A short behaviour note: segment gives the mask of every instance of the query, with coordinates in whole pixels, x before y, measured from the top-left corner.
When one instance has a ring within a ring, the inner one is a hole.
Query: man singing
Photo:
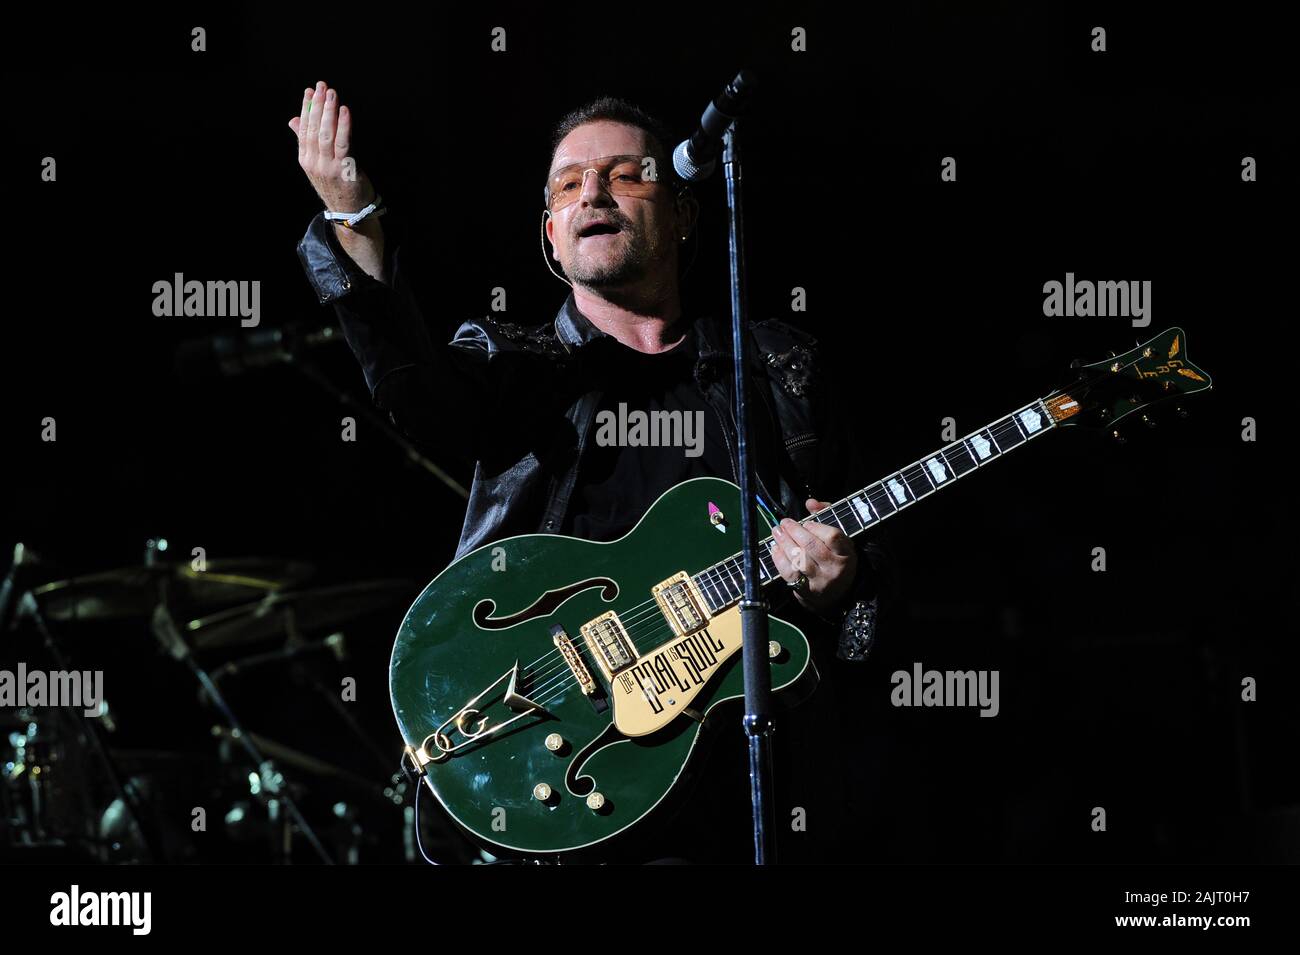
[[[682,252],[697,222],[698,203],[671,170],[670,139],[659,122],[631,103],[604,97],[565,116],[555,127],[544,183],[543,253],[552,272],[573,287],[551,324],[519,325],[487,318],[466,320],[447,344],[433,340],[410,285],[413,268],[381,228],[382,203],[365,173],[343,174],[352,150],[352,116],[324,82],[304,91],[300,115],[288,121],[297,138],[299,163],[326,209],[312,221],[297,251],[321,303],[332,303],[377,405],[413,440],[425,446],[456,445],[476,459],[473,482],[456,556],[511,535],[548,532],[607,542],[625,534],[664,491],[692,477],[715,476],[738,482],[729,329],[683,308],[679,288]],[[780,718],[775,738],[779,848],[787,859],[816,859],[832,845],[849,816],[837,762],[854,756],[830,751],[835,731],[830,670],[864,659],[875,638],[880,601],[892,588],[881,543],[850,539],[838,528],[785,518],[773,530],[773,559],[795,603],[781,612],[808,632],[823,681],[812,701]],[[869,478],[839,415],[830,382],[823,379],[812,337],[772,319],[751,325],[753,450],[758,494],[776,511],[795,517],[821,509]],[[654,821],[655,856],[740,863],[753,857],[744,751],[738,712],[688,804],[674,819]],[[600,439],[599,421],[631,411],[675,413],[702,426],[702,439],[693,450]],[[806,813],[807,827],[786,832],[794,806]]]

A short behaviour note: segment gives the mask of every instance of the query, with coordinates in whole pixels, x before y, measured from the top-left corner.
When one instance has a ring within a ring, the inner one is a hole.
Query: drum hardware
[[[279,818],[283,814],[283,834],[275,846],[275,858],[279,861],[288,861],[294,826],[298,830],[322,862],[333,865],[332,860],[285,785],[283,777],[273,763],[257,746],[247,733],[209,673],[198,662],[168,609],[168,578],[158,580],[158,600],[151,623],[152,631],[162,647],[173,657],[186,665],[210,701],[218,710],[236,735],[232,736],[244,750],[248,757],[273,787],[274,797],[268,804]]]
[[[71,707],[61,710],[77,729],[80,740],[89,751],[93,761],[98,764],[104,778],[130,818],[148,861],[160,859],[156,835],[142,823],[143,815],[139,800],[132,787],[125,783],[104,739],[108,728],[96,718],[86,716],[81,707]],[[57,670],[67,671],[72,669],[54,634],[46,622],[41,607],[31,591],[27,591],[19,598],[14,624],[29,621],[40,637],[47,654]],[[89,836],[77,836],[78,841],[88,840]]]
[[[68,670],[67,624],[86,624],[86,635],[144,617],[158,646],[192,672],[201,703],[217,708],[220,725],[212,729],[224,752],[205,757],[177,749],[133,750],[110,746],[106,737],[124,717],[103,703],[95,716],[43,709],[19,725],[0,717],[0,843],[80,853],[96,861],[166,862],[234,848],[230,842],[196,843],[191,835],[187,807],[224,799],[227,834],[271,841],[274,860],[288,862],[298,832],[321,860],[357,860],[361,849],[362,818],[381,802],[387,812],[404,811],[409,800],[406,780],[392,775],[390,761],[313,661],[348,658],[345,635],[326,629],[408,599],[415,588],[408,580],[380,580],[301,590],[312,569],[307,563],[265,558],[214,559],[200,572],[187,560],[170,559],[165,539],[149,540],[142,563],[50,581],[51,573],[33,580],[30,559],[8,576],[12,625],[41,638],[54,668]],[[292,664],[295,684],[319,692],[384,774],[355,773],[259,734],[243,731],[217,684],[281,662]],[[200,657],[275,639],[280,645],[208,667]],[[127,737],[142,724],[126,709]],[[312,830],[297,807],[308,797]],[[325,639],[305,639],[303,633],[329,632]],[[137,732],[136,745],[153,741]],[[352,796],[330,792],[342,785]],[[248,764],[233,776],[230,767]]]

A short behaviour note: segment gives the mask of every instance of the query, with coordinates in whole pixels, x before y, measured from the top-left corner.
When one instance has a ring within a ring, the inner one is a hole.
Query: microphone
[[[702,181],[712,174],[716,165],[716,158],[722,149],[724,132],[743,111],[747,100],[757,84],[757,78],[749,70],[741,70],[704,112],[695,133],[688,139],[679,144],[673,153],[673,166],[678,176],[688,183]]]
[[[233,377],[281,363],[293,362],[301,351],[329,344],[342,338],[333,324],[301,323],[243,333],[215,335],[182,343],[177,349],[175,359],[176,368],[180,376],[200,378],[218,376]]]

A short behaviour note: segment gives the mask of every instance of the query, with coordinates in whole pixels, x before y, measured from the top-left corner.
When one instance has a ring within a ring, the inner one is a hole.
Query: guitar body
[[[666,804],[687,779],[686,770],[719,706],[743,698],[739,609],[733,606],[711,618],[702,630],[677,636],[653,598],[651,589],[679,572],[696,573],[740,550],[740,489],[721,479],[699,477],[666,491],[629,533],[614,542],[600,543],[556,535],[522,535],[479,548],[451,564],[418,596],[401,625],[390,664],[391,698],[400,730],[433,793],[455,821],[480,842],[514,854],[545,855],[589,849],[624,832]],[[780,647],[770,659],[773,689],[788,704],[811,694],[817,678],[806,636],[792,624],[771,617],[769,638]],[[614,610],[634,652],[634,660],[604,670],[581,627]],[[555,641],[555,627],[562,628],[578,658],[578,676]],[[583,693],[582,669],[596,689]],[[722,518],[710,520],[712,504]]]

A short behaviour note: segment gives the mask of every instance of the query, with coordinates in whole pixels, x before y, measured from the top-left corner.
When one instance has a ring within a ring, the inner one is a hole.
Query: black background
[[[717,10],[477,5],[463,11],[214,5],[139,16],[117,11],[13,23],[20,59],[5,65],[5,311],[0,432],[6,465],[0,543],[27,542],[59,577],[133,563],[150,535],[218,557],[273,554],[315,562],[320,583],[403,576],[414,593],[452,558],[463,503],[364,425],[356,444],[339,441],[341,408],[289,368],[230,380],[186,380],[172,366],[179,343],[239,328],[237,319],[154,318],[152,282],[173,278],[261,280],[263,327],[333,318],[316,304],[293,249],[319,204],[298,167],[290,119],[306,86],[326,79],[355,114],[354,154],[384,194],[414,255],[429,321],[445,339],[463,319],[487,314],[493,287],[507,288],[509,321],[549,322],[567,291],[544,269],[537,236],[548,127],[565,111],[604,92],[625,96],[664,116],[681,136],[738,66],[755,69],[764,85],[746,129],[751,311],[792,321],[820,338],[876,468],[865,484],[939,446],[945,416],[964,433],[1060,385],[1071,358],[1095,361],[1174,324],[1186,329],[1189,358],[1212,374],[1216,389],[1123,446],[1091,432],[1053,435],[890,525],[906,584],[906,606],[865,669],[841,674],[863,742],[834,768],[854,780],[858,813],[843,826],[845,862],[1294,861],[1300,858],[1293,629],[1282,624],[1294,594],[1289,396],[1293,314],[1296,84],[1284,27],[1233,10],[1140,19],[1111,7],[947,3],[860,15],[814,4],[746,8],[737,25]],[[184,673],[159,656],[142,623],[88,629],[71,637],[79,661],[105,661],[110,698],[119,686],[140,745],[208,747]],[[375,771],[326,713],[304,716],[303,689],[270,676],[242,694],[251,724],[367,774]],[[933,668],[1001,670],[1001,715],[891,707],[889,674],[916,661]],[[1043,317],[1043,282],[1077,278],[1152,281],[1152,326],[1137,330],[1121,319]],[[383,667],[404,604],[351,629],[362,714],[379,744],[397,754]],[[691,311],[726,308],[726,253],[721,180],[696,188],[705,210],[686,300]],[[320,360],[337,385],[364,397],[361,373],[341,345]],[[397,857],[384,822],[369,859]],[[208,27],[208,53],[189,52],[191,26]],[[808,53],[789,51],[791,27],[807,27]],[[939,182],[941,157],[957,157],[958,182]],[[1108,52],[1090,52],[1092,26],[1108,28]],[[43,156],[58,159],[58,182],[38,181]],[[808,312],[789,313],[792,287],[807,289]],[[1258,159],[1259,182],[1240,182],[1244,155]],[[42,417],[57,418],[58,443],[40,441]],[[1259,702],[1239,701],[1245,676],[1259,681]],[[1104,837],[1089,829],[1093,806],[1109,813]],[[507,28],[507,53],[490,51],[492,27]],[[1259,442],[1242,442],[1242,418],[1258,420]],[[1089,570],[1096,546],[1107,548],[1108,572]],[[449,447],[443,461],[466,483],[468,471]]]

